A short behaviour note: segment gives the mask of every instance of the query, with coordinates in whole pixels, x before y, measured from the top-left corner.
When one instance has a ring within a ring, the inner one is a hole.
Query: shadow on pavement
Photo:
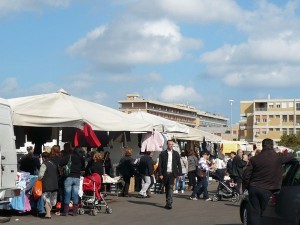
[[[224,205],[235,207],[240,207],[240,204],[238,203],[227,203]]]
[[[150,202],[142,201],[137,201],[129,200],[128,202],[130,203],[143,205],[147,205],[161,208],[163,208],[165,207],[160,204]]]
[[[217,225],[241,225],[243,223],[238,223],[236,224],[214,224]]]

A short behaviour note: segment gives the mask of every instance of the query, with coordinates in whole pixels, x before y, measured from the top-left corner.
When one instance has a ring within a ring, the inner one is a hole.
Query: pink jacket
[[[163,135],[156,131],[153,131],[155,132],[143,134],[141,148],[141,152],[150,151],[162,151],[163,143],[164,145],[164,140]]]

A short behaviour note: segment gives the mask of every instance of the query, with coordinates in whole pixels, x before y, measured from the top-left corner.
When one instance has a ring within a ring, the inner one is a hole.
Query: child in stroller
[[[108,206],[103,196],[100,192],[101,185],[102,181],[101,176],[97,173],[92,173],[92,174],[85,177],[84,176],[82,188],[83,192],[83,195],[81,199],[81,204],[79,210],[78,208],[78,213],[81,214],[81,215],[85,213],[85,210],[90,210],[90,214],[96,216],[99,211],[100,213],[101,207],[105,207],[105,209],[106,213],[110,214],[112,213],[112,209]]]
[[[211,174],[212,178],[219,182],[216,193],[213,197],[212,200],[214,201],[218,201],[224,199],[228,199],[232,201],[233,202],[238,202],[240,198],[240,196],[235,187],[236,187],[236,185],[230,177],[226,175],[224,178],[224,180],[220,179],[216,174]]]

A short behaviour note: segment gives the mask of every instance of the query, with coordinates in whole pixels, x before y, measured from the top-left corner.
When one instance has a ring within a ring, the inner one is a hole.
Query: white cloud
[[[76,89],[83,90],[92,87],[100,79],[94,76],[89,75],[89,74],[84,73],[82,74],[76,75],[68,77],[69,80],[71,80],[70,85],[69,85],[71,89]]]
[[[160,74],[153,72],[148,74],[142,75],[134,75],[124,74],[108,75],[104,78],[103,79],[103,80],[114,83],[144,83],[155,82],[159,82],[163,81],[163,77]]]
[[[2,81],[1,80],[0,87],[0,95],[1,97],[5,97],[9,96],[10,93],[12,93],[18,89],[18,83],[16,78],[14,77],[9,77],[7,78]]]
[[[163,90],[160,95],[160,99],[165,102],[183,103],[186,104],[193,103],[198,103],[202,101],[203,100],[201,96],[197,93],[195,89],[191,87],[186,87],[182,85],[167,85]]]
[[[249,36],[247,41],[234,45],[227,44],[213,51],[204,53],[200,58],[200,62],[204,64],[206,68],[206,75],[220,79],[228,86],[239,87],[267,87],[272,88],[277,87],[281,88],[297,86],[300,81],[300,65],[300,34],[299,30],[300,26],[299,19],[296,15],[296,11],[300,6],[294,1],[289,1],[281,8],[273,4],[262,1],[258,8],[246,19],[243,28]]]
[[[184,0],[186,1],[178,0],[141,0],[136,3],[131,9],[133,13],[143,16],[153,17],[162,16],[171,18],[177,20],[183,21],[204,22],[218,22],[235,23],[241,20],[244,16],[245,12],[239,7],[235,1],[231,0],[213,0],[215,1],[207,0]]]
[[[178,26],[169,20],[164,19],[153,21],[143,21],[135,19],[126,19],[106,26],[101,26],[88,33],[86,36],[68,48],[67,51],[70,55],[85,57],[93,63],[94,67],[104,68],[112,70],[121,70],[130,68],[140,64],[160,64],[172,62],[178,60],[184,56],[184,50],[198,48],[201,46],[201,42],[193,39],[183,37]]]
[[[105,92],[97,92],[93,94],[93,99],[91,99],[95,102],[100,103],[106,102],[104,101],[110,96]]]
[[[287,33],[279,33],[277,37],[273,37],[265,39],[256,39],[237,45],[226,45],[214,51],[208,52],[201,56],[201,62],[206,64],[206,73],[210,76],[220,78],[229,86],[252,86],[277,87],[296,86],[300,81],[299,72],[300,74],[300,34],[291,32]]]
[[[282,32],[288,31],[288,32],[292,30],[296,31],[300,29],[299,19],[297,11],[299,10],[299,2],[291,0],[293,1],[288,1],[282,6],[278,6],[272,3],[265,1],[259,1],[259,4],[255,10],[251,12],[247,12],[242,20],[238,24],[238,28],[248,33],[252,37],[270,37],[279,33],[284,33]]]
[[[8,15],[12,13],[16,13],[24,11],[40,11],[45,8],[48,7],[66,7],[70,4],[70,0],[1,0],[0,3],[0,17]]]

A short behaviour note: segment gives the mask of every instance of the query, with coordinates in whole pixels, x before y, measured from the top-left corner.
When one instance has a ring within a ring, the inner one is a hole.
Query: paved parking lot
[[[13,215],[10,222],[8,224],[12,225],[19,224],[33,225],[34,224],[60,224],[64,225],[71,224],[80,224],[84,225],[93,224],[109,225],[111,224],[124,225],[128,224],[133,225],[175,225],[179,224],[198,225],[241,225],[239,217],[239,204],[228,201],[220,201],[216,202],[200,200],[196,201],[189,200],[188,198],[191,193],[189,191],[183,194],[175,194],[174,197],[173,210],[167,210],[164,208],[165,202],[165,194],[154,194],[151,198],[141,199],[134,196],[138,193],[133,193],[131,197],[126,198],[109,195],[106,197],[113,212],[112,214],[107,214],[103,211],[94,216],[87,214],[74,217],[70,216],[66,217],[52,215],[52,219],[42,219],[28,215],[24,216],[20,215]],[[213,194],[216,186],[215,181],[209,187],[210,194]]]

